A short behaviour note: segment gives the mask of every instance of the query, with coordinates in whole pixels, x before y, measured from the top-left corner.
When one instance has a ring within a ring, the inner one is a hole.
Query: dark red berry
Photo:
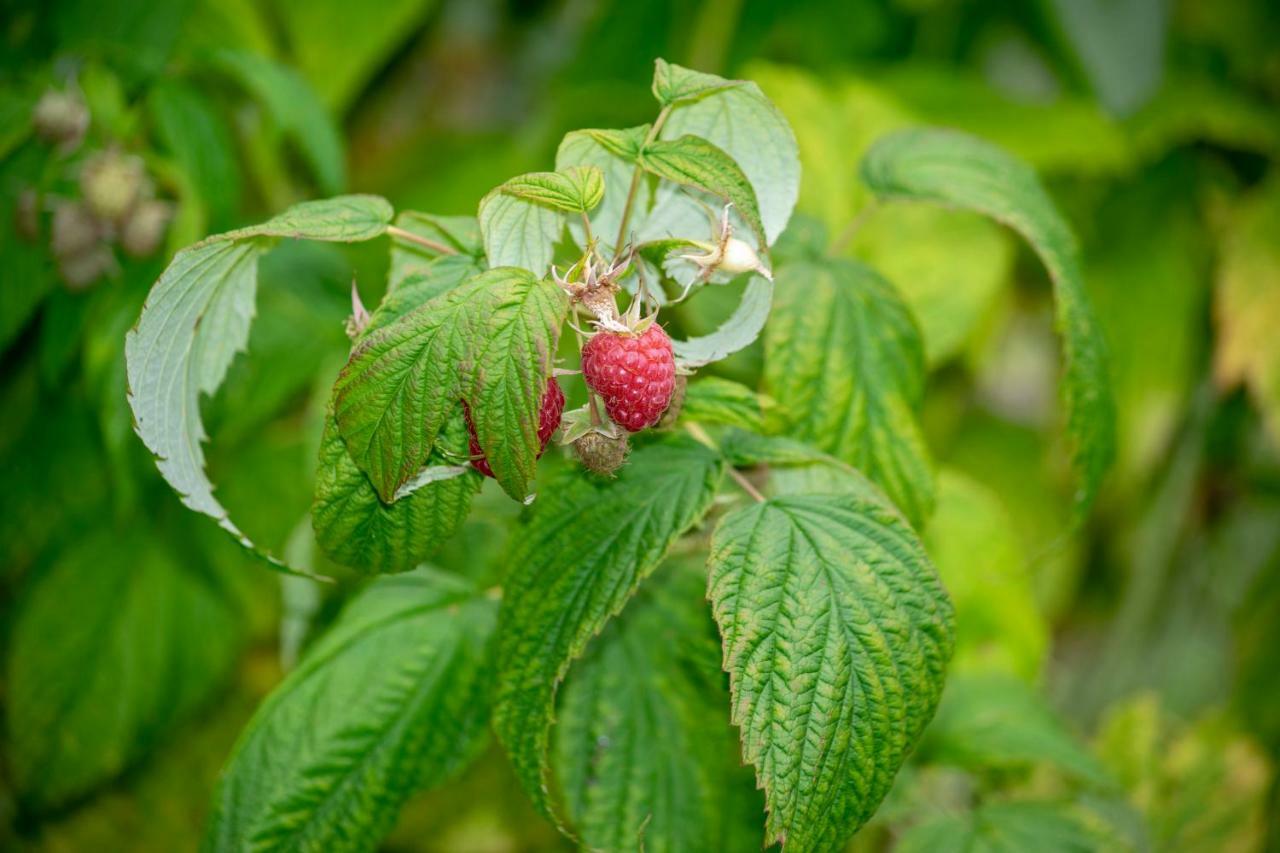
[[[655,323],[638,336],[602,331],[593,336],[583,348],[582,362],[585,381],[603,400],[607,413],[613,422],[631,432],[636,432],[656,424],[670,403],[675,381],[675,363],[671,341],[663,329]]]
[[[538,435],[540,449],[538,455],[539,459],[545,450],[560,422],[565,403],[564,393],[554,378],[548,378],[540,409]],[[494,477],[493,471],[484,455],[478,440],[468,405],[464,401],[463,405],[469,437],[469,451],[472,458],[472,465],[485,476]]]

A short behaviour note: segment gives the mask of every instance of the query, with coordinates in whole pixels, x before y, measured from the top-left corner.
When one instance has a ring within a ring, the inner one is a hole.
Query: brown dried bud
[[[629,452],[629,441],[627,435],[621,432],[615,437],[593,430],[579,437],[573,444],[575,453],[586,468],[594,473],[611,476],[623,465]]]
[[[62,201],[55,206],[53,215],[50,242],[50,247],[53,253],[59,260],[84,253],[99,242],[103,234],[102,225],[85,204],[81,202]]]
[[[59,258],[58,271],[70,290],[83,290],[107,273],[117,268],[114,256],[106,244],[98,243],[81,252]]]

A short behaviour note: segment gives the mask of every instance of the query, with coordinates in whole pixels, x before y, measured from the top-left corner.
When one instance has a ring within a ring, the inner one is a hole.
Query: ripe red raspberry
[[[565,395],[554,377],[548,378],[539,416],[538,438],[540,443],[539,458],[545,450],[554,432],[559,426],[565,403]],[[469,448],[473,466],[485,476],[495,477],[479,443],[468,406],[464,400],[463,406],[469,435]]]
[[[607,413],[613,422],[633,433],[656,424],[668,406],[675,383],[675,364],[671,341],[663,329],[655,323],[638,336],[626,335],[605,331],[595,334],[582,349],[582,365],[586,383],[603,399]]]

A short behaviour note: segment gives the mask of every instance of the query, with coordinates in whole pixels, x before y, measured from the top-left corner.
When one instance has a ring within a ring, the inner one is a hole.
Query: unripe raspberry
[[[658,424],[658,428],[668,428],[673,426],[681,414],[687,390],[688,377],[679,373],[675,379],[675,383],[671,399]]]
[[[111,150],[94,155],[82,168],[80,179],[82,196],[93,212],[103,220],[111,222],[119,221],[132,207],[142,193],[146,179],[142,162],[139,158]]]
[[[624,463],[629,452],[629,440],[626,433],[621,433],[616,436],[609,436],[593,430],[581,436],[573,443],[574,451],[578,458],[587,469],[598,474],[612,476]]]
[[[583,348],[582,363],[586,383],[601,397],[611,421],[632,433],[656,424],[670,403],[675,381],[675,365],[671,340],[657,323],[651,325],[640,335],[621,334],[609,331],[602,331],[594,335]]]
[[[543,396],[539,416],[538,438],[540,446],[538,457],[544,452],[554,432],[559,426],[565,403],[564,392],[552,376],[547,381],[546,389]],[[484,455],[476,434],[469,407],[464,400],[464,411],[469,437],[469,448],[473,466],[485,476],[494,477],[493,471]]]
[[[50,247],[56,258],[61,259],[84,253],[99,242],[103,234],[102,225],[85,204],[78,202],[64,202],[57,203],[54,209],[50,239]]]
[[[135,258],[147,257],[155,252],[164,236],[172,213],[170,204],[164,201],[149,199],[138,203],[130,210],[121,227],[120,236],[121,245],[126,253]]]
[[[37,103],[33,113],[33,125],[38,136],[44,141],[61,145],[66,149],[74,148],[79,144],[88,128],[90,117],[89,112],[83,101],[78,95],[71,92],[50,89],[45,92]]]

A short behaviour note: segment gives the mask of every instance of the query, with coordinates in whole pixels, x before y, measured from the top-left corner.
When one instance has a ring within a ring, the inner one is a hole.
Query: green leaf
[[[562,290],[522,269],[503,267],[487,271],[361,339],[335,385],[335,419],[354,461],[369,477],[383,502],[391,503],[398,492],[424,465],[447,418],[454,413],[458,399],[468,400],[479,441],[501,486],[517,500],[526,498],[540,448],[537,436],[538,412],[568,301]]]
[[[680,418],[684,420],[706,424],[723,424],[757,431],[762,429],[764,408],[773,405],[773,401],[760,395],[738,382],[714,376],[708,376],[688,382]]]
[[[1030,565],[1012,521],[998,497],[985,486],[955,470],[945,468],[939,473],[937,506],[924,532],[924,542],[955,605],[957,628],[954,671],[977,668],[1001,670],[1033,682],[1039,675],[1049,644],[1049,626],[1036,601],[1031,582]]]
[[[879,140],[867,154],[862,165],[863,181],[881,198],[929,201],[977,210],[1013,228],[1032,245],[1051,275],[1057,307],[1057,328],[1062,338],[1066,364],[1061,389],[1066,408],[1068,433],[1073,443],[1073,463],[1080,480],[1075,502],[1078,516],[1082,517],[1094,499],[1115,451],[1115,416],[1104,343],[1084,288],[1075,238],[1031,169],[996,147],[968,135],[950,131],[925,129],[897,132]]]
[[[556,170],[564,171],[575,166],[592,166],[600,169],[604,184],[603,200],[590,215],[591,228],[604,253],[610,253],[621,222],[622,214],[636,170],[635,162],[651,126],[645,125],[625,130],[586,130],[574,131],[566,135],[559,146],[556,157]],[[639,181],[633,202],[635,211],[647,211],[651,195],[649,181]],[[569,227],[578,246],[586,247],[585,233],[582,224],[570,218]]]
[[[1099,849],[1100,840],[1066,806],[1050,803],[1015,801],[987,803],[968,813],[944,814],[928,818],[905,832],[894,850],[898,853],[1020,853],[1031,849],[1048,853],[1090,853]]]
[[[719,664],[719,644],[704,599],[706,577],[700,565],[676,561],[666,564],[591,646],[567,677],[554,731],[556,776],[563,789],[566,813],[587,847],[602,850],[744,850],[760,848],[763,807],[750,775],[741,765],[737,740],[728,718],[729,696]]]
[[[200,396],[218,389],[236,353],[244,348],[254,310],[258,259],[274,242],[273,238],[292,237],[330,241],[359,241],[383,234],[393,212],[387,202],[374,196],[344,196],[329,200],[299,204],[261,225],[217,235],[178,253],[150,292],[136,326],[128,334],[125,345],[130,403],[137,433],[156,458],[161,473],[189,508],[210,516],[248,547],[254,546],[228,517],[205,473],[202,442],[206,437],[200,418]]]
[[[18,793],[29,805],[41,811],[66,804],[112,778],[141,758],[177,723],[205,701],[230,672],[244,638],[239,613],[231,597],[204,568],[179,564],[152,537],[105,529],[79,541],[36,578],[17,610],[8,657],[6,709],[9,759]]]
[[[346,170],[342,139],[336,126],[324,107],[302,77],[294,70],[257,54],[239,50],[221,49],[212,53],[211,59],[214,66],[234,79],[258,99],[281,129],[296,145],[313,172],[322,191],[329,194],[340,193],[346,182]]]
[[[391,828],[402,804],[411,794],[445,781],[476,754],[483,742],[488,711],[488,648],[497,605],[459,582],[441,574],[419,574],[375,581],[347,607],[334,625],[262,705],[244,731],[218,786],[205,842],[206,850],[372,850]]]
[[[704,191],[734,205],[735,209],[756,235],[762,246],[765,242],[765,232],[753,187],[741,168],[730,155],[707,140],[693,135],[686,135],[677,139],[656,141],[644,146],[638,162],[649,172],[680,185]]]
[[[1038,763],[1048,763],[1093,786],[1105,788],[1114,784],[1088,750],[1073,737],[1063,723],[1029,684],[1022,680],[998,673],[957,673],[949,681],[937,714],[920,746],[920,754],[925,760],[956,765],[977,772],[999,769],[1026,768]]]
[[[773,302],[774,282],[759,275],[752,275],[743,292],[741,300],[733,312],[722,324],[709,334],[688,339],[672,339],[673,349],[678,360],[685,366],[695,367],[721,360],[748,347],[757,340],[768,319]]]
[[[369,480],[353,462],[331,414],[322,435],[312,514],[316,542],[333,560],[366,573],[404,572],[420,564],[453,535],[465,520],[482,479],[477,471],[465,470],[461,475],[430,482],[389,504],[381,501]],[[467,433],[460,406],[456,406],[426,462],[426,467],[451,465],[468,455]]]
[[[388,293],[374,310],[359,340],[379,329],[385,327],[422,305],[459,287],[484,271],[482,262],[471,256],[463,255],[441,255],[428,262],[405,263],[404,268],[413,270],[398,277],[394,259]]]
[[[394,220],[396,226],[409,232],[447,246],[466,259],[479,264],[484,254],[484,245],[478,222],[474,217],[454,216],[441,216],[413,211],[401,211]],[[426,272],[426,266],[441,257],[454,257],[400,237],[393,237],[391,244],[391,267],[388,284],[388,293],[394,292],[403,280],[411,275]]]
[[[951,605],[916,536],[896,512],[875,501],[854,495],[778,497],[739,509],[723,517],[712,538],[708,595],[723,638],[724,667],[730,676],[734,722],[741,730],[744,757],[753,763],[768,806],[765,843],[783,842],[790,851],[837,850],[871,816],[892,785],[895,774],[932,716],[941,692],[953,634]]]
[[[573,213],[586,213],[600,204],[604,194],[604,179],[602,169],[594,166],[572,166],[563,171],[530,173],[510,179],[499,188],[503,193],[558,210]]]
[[[668,106],[679,101],[693,99],[730,86],[740,85],[738,81],[730,81],[715,75],[696,71],[669,63],[661,58],[656,58],[652,88],[653,94],[662,106]]]
[[[660,140],[669,141],[688,135],[707,140],[728,155],[750,182],[758,208],[762,230],[746,219],[746,224],[766,238],[766,244],[771,246],[787,225],[798,197],[801,171],[796,139],[786,119],[754,82],[734,80],[734,85],[710,93],[695,100],[686,100],[674,105],[660,134]],[[660,230],[677,211],[664,209],[663,215],[650,217],[650,227]],[[705,215],[686,200],[682,206],[685,213],[693,214],[695,222],[705,222]],[[671,235],[665,232],[651,234],[640,228],[642,240]],[[749,211],[739,209],[737,213],[745,217]],[[677,236],[690,236],[678,231]]]
[[[891,285],[870,269],[853,261],[830,259],[780,263],[776,276],[778,285],[772,318],[765,331],[765,389],[779,404],[780,431],[852,464],[881,486],[914,524],[922,523],[932,510],[934,485],[927,447],[915,412],[922,398],[925,373],[922,343],[913,318]]]
[[[1220,388],[1243,383],[1263,415],[1263,421],[1275,441],[1280,442],[1280,343],[1272,331],[1280,306],[1280,250],[1275,239],[1276,229],[1280,224],[1280,182],[1273,180],[1244,200],[1232,214],[1219,261],[1214,309],[1217,327],[1214,374]]]
[[[497,655],[499,663],[493,727],[510,754],[518,777],[542,814],[554,819],[549,793],[549,738],[557,689],[572,664],[611,617],[617,614],[679,536],[703,517],[715,495],[723,470],[719,455],[685,437],[637,450],[615,480],[569,477],[537,502],[528,527],[518,536],[505,562],[512,570],[505,583]]]
[[[490,269],[508,266],[520,267],[540,276],[546,274],[554,255],[554,247],[564,226],[562,215],[551,209],[505,193],[499,187],[485,196],[480,203],[478,217]]]
[[[1002,228],[977,214],[917,205],[889,206],[878,209],[861,224],[851,245],[855,255],[892,282],[919,321],[928,363],[934,367],[960,354],[990,322],[1002,294],[1011,282],[1014,258],[1014,242]]]

